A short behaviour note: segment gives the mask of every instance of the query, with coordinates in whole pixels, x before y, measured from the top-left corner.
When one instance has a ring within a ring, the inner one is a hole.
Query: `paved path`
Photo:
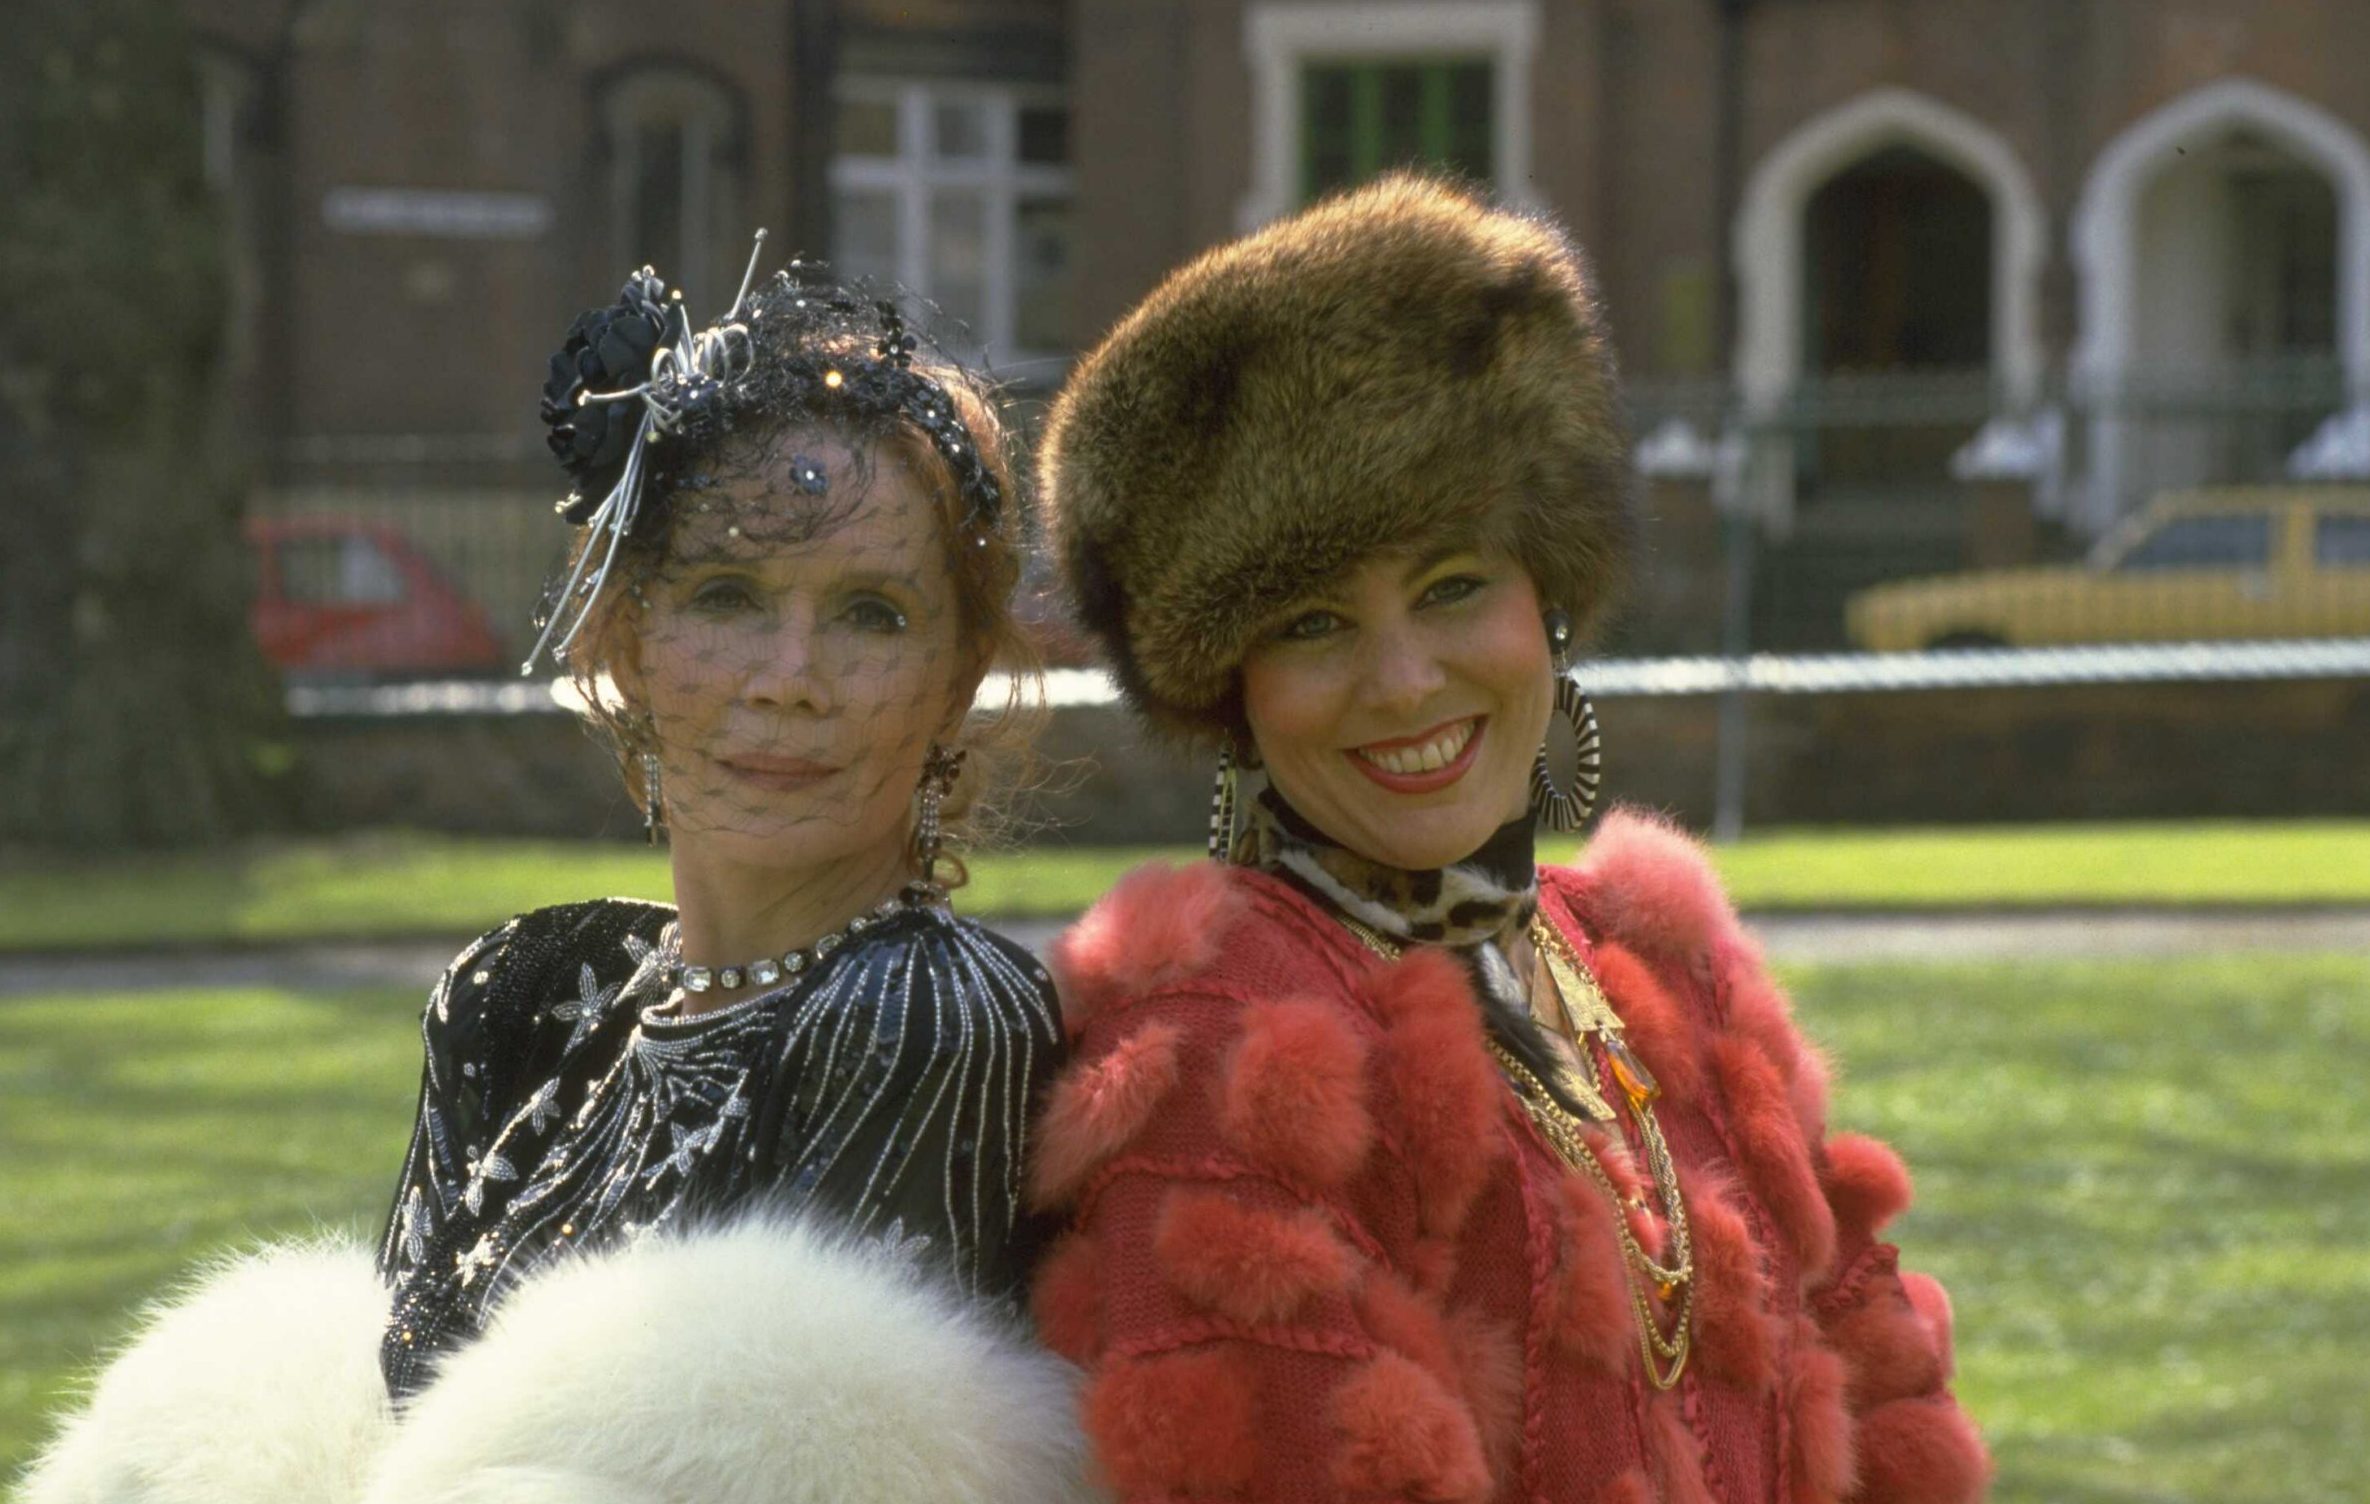
[[[2049,914],[1962,912],[1939,914],[1787,914],[1755,916],[1751,922],[1771,955],[1778,960],[1814,962],[2156,956],[2256,950],[2370,952],[2370,910],[2176,912],[2136,910]],[[425,988],[462,942],[408,941],[125,954],[0,956],[0,997],[82,990],[134,990],[169,987],[267,985],[306,989],[366,986]],[[996,926],[1031,949],[1041,950],[1065,920],[1018,920]]]

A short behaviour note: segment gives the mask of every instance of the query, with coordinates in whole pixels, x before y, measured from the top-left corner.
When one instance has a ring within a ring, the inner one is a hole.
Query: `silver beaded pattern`
[[[537,1083],[487,1144],[441,1147],[451,1134],[433,1034],[418,1131],[381,1259],[398,1292],[383,1351],[391,1389],[405,1393],[441,1349],[468,1338],[516,1279],[569,1248],[606,1243],[756,1198],[793,1211],[815,1201],[860,1237],[892,1237],[902,1249],[922,1248],[964,1291],[1002,1294],[1015,1275],[1009,1238],[1019,1221],[1029,1104],[1058,1062],[1060,1030],[1049,977],[1024,951],[934,905],[905,904],[783,961],[783,985],[687,1018],[667,1007],[667,951],[633,937],[633,970],[605,986],[588,963],[569,995],[543,1007],[562,1049],[555,1082]]]

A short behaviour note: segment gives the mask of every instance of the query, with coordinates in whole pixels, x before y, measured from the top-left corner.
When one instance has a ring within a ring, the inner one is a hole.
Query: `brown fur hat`
[[[1584,626],[1608,603],[1626,556],[1630,465],[1614,362],[1588,271],[1577,248],[1551,223],[1490,208],[1461,190],[1404,173],[1332,199],[1202,256],[1172,274],[1077,367],[1056,404],[1041,448],[1041,481],[1053,543],[1085,625],[1102,639],[1123,690],[1158,729],[1193,737],[1239,726],[1238,664],[1278,611],[1374,555],[1464,541],[1504,544],[1529,568],[1545,605],[1560,605]]]

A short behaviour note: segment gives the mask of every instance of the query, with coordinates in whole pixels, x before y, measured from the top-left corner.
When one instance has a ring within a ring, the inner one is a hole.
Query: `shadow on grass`
[[[6,891],[10,918],[0,930],[16,946],[66,948],[86,943],[124,943],[126,927],[108,916],[136,914],[147,941],[236,935],[260,891],[255,854],[236,850],[147,855],[135,868],[120,858],[83,857],[68,853],[13,854],[0,862],[0,891]]]
[[[250,989],[15,999],[0,1009],[0,1178],[10,1189],[0,1206],[0,1415],[0,1479],[33,1447],[56,1395],[130,1328],[137,1306],[175,1286],[202,1256],[342,1224],[374,1236],[399,1167],[418,1079],[419,992],[381,989],[303,994]]]

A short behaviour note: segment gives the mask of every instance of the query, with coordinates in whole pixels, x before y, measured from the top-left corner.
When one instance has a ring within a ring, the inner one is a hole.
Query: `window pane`
[[[639,122],[632,135],[631,202],[625,222],[632,240],[626,251],[628,263],[670,268],[682,267],[685,203],[683,171],[685,154],[683,125],[677,120]]]
[[[1305,71],[1303,92],[1305,155],[1304,188],[1307,197],[1314,198],[1349,184],[1353,177],[1352,142],[1352,70],[1344,65],[1312,66]]]
[[[836,154],[887,157],[899,156],[898,110],[895,102],[884,100],[841,100],[837,106],[833,147]]]
[[[894,281],[899,270],[897,197],[891,192],[842,190],[835,196],[833,208],[833,263],[839,276]]]
[[[1377,137],[1373,158],[1383,168],[1420,163],[1424,156],[1423,117],[1424,68],[1414,65],[1395,65],[1378,69],[1379,117],[1375,126]]]
[[[938,102],[933,108],[933,151],[938,158],[953,160],[973,160],[985,158],[987,152],[986,110],[983,105],[975,101]]]
[[[1065,108],[1058,106],[1029,106],[1019,110],[1018,129],[1018,148],[1020,160],[1025,163],[1058,166],[1068,162],[1068,132],[1069,118]]]
[[[288,540],[280,546],[281,596],[292,602],[309,605],[350,607],[394,604],[404,599],[403,579],[391,561],[369,540],[357,537],[326,537]]]
[[[394,565],[375,544],[363,538],[348,538],[340,556],[340,587],[343,600],[357,604],[390,604],[402,600],[405,593],[400,575]]]
[[[1445,163],[1485,184],[1494,180],[1494,68],[1489,62],[1468,62],[1448,68],[1449,121],[1449,145]]]
[[[1051,200],[1022,201],[1017,207],[1015,230],[1015,344],[1024,349],[1062,351],[1072,346],[1067,319],[1067,274],[1070,252],[1070,207],[1066,202]]]
[[[984,340],[985,238],[984,195],[969,189],[942,189],[932,195],[930,214],[929,294],[948,317],[967,325],[974,339]]]
[[[1355,182],[1374,172],[1407,165],[1442,167],[1487,184],[1494,173],[1494,68],[1484,59],[1427,60],[1410,59],[1385,62],[1311,65],[1302,74],[1304,189],[1310,197]]]
[[[2192,517],[2167,523],[2127,554],[2119,567],[2134,570],[2153,570],[2259,568],[2266,566],[2269,554],[2269,517],[2263,513]]]
[[[2315,560],[2321,567],[2344,568],[2370,567],[2370,514],[2356,515],[2335,514],[2322,516],[2316,520]]]

